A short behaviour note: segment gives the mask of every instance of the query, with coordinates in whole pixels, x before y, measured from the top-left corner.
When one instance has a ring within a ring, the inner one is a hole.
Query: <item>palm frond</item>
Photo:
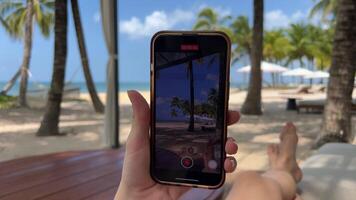
[[[9,27],[4,19],[0,16],[0,24],[8,31],[9,31]]]
[[[193,28],[195,30],[209,30],[211,29],[211,25],[209,21],[206,19],[201,19],[197,21]]]
[[[198,17],[199,18],[204,18],[211,22],[213,24],[217,24],[218,21],[218,17],[216,12],[211,8],[208,7],[203,9],[199,12]]]
[[[44,9],[52,10],[52,12],[55,8],[55,1],[53,0],[40,0],[40,5],[44,7]]]
[[[24,7],[24,5],[21,1],[7,0],[1,0],[0,3],[0,16],[3,16],[7,14],[7,13],[13,11],[11,10],[16,10],[22,7]]]
[[[9,27],[9,32],[12,37],[19,38],[23,36],[23,32],[26,15],[27,11],[25,7],[21,7],[6,17],[5,20]]]
[[[54,14],[52,13],[45,13],[40,21],[36,20],[38,26],[41,32],[45,37],[49,37],[50,34],[53,27],[54,19]]]
[[[309,18],[312,18],[318,14],[321,14],[321,20],[324,22],[328,22],[328,20],[327,18],[331,15],[333,15],[333,20],[336,14],[337,6],[338,3],[336,2],[339,0],[319,0],[310,11],[309,14]]]
[[[232,16],[228,15],[223,17],[219,20],[219,24],[225,24],[231,20],[232,18]]]
[[[38,2],[34,4],[34,13],[37,25],[41,32],[45,37],[48,37],[50,34],[51,30],[53,26],[54,20],[54,16],[53,12],[46,11],[43,7],[43,6]]]

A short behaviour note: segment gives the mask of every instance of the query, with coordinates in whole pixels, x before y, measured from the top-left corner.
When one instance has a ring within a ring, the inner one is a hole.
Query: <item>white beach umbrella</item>
[[[261,69],[263,72],[276,73],[286,72],[288,69],[279,65],[263,61],[262,61],[261,65]],[[238,69],[237,72],[242,73],[249,73],[251,70],[251,66],[249,65],[243,67]]]
[[[251,70],[251,66],[244,66],[244,67],[237,69],[237,72],[242,73],[249,73]]]
[[[329,78],[329,73],[327,72],[322,71],[318,70],[320,71],[314,71],[311,75],[307,75],[303,78],[309,79],[324,78]]]
[[[297,68],[295,69],[289,70],[283,73],[282,75],[285,76],[303,77],[310,75],[314,74],[313,73],[313,72],[307,69],[303,68]]]

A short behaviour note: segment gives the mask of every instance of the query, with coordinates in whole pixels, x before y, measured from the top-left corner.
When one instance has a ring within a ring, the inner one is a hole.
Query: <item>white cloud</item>
[[[292,14],[291,19],[293,21],[303,20],[307,18],[307,13],[303,13],[303,12],[299,10],[297,11],[296,12]]]
[[[101,19],[101,15],[99,11],[98,11],[96,12],[95,12],[93,16],[93,20],[95,23],[99,23]]]
[[[139,19],[139,18],[134,16],[130,20],[126,20],[120,21],[120,32],[127,34],[131,38],[139,38],[153,35],[156,32],[162,30],[171,29],[179,24],[188,22],[194,19],[194,15],[192,11],[187,11],[176,9],[171,13],[167,13],[164,11],[153,11],[150,15],[146,16],[144,20]]]
[[[276,28],[285,27],[292,23],[296,23],[302,21],[304,21],[308,19],[308,12],[304,12],[299,10],[295,12],[290,15],[285,14],[282,10],[274,10],[267,12],[265,15],[265,28],[267,29],[271,29]]]
[[[265,27],[268,29],[278,27],[284,27],[289,25],[290,21],[289,17],[280,10],[272,10],[274,11],[270,11],[265,14]]]

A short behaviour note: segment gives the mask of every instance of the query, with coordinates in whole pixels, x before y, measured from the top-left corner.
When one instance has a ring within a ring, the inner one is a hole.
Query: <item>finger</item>
[[[127,92],[130,100],[132,104],[133,116],[131,131],[129,136],[130,140],[131,138],[135,138],[133,143],[138,143],[143,144],[143,142],[148,143],[149,141],[149,131],[150,115],[149,106],[148,104],[142,95],[136,91],[132,90],[131,90]]]
[[[228,154],[233,155],[231,154],[236,154],[238,150],[238,146],[235,141],[232,137],[229,137],[226,143],[225,148],[225,152]]]
[[[189,190],[193,188],[189,187],[183,186],[169,186],[169,190],[168,188],[170,195],[171,193],[172,197],[175,197],[172,199],[178,199],[185,193]]]
[[[236,169],[237,163],[236,159],[234,157],[230,156],[229,156],[227,157],[226,158],[224,164],[224,168],[226,173],[231,173]]]
[[[146,130],[147,127],[149,127],[149,106],[148,104],[142,95],[138,92],[134,90],[131,90],[127,91],[129,99],[130,99],[132,105],[133,113],[133,121],[134,125],[133,128],[137,129],[141,128],[145,130]]]
[[[240,118],[240,113],[237,111],[228,111],[228,116],[227,123],[228,125],[232,125],[238,122]]]

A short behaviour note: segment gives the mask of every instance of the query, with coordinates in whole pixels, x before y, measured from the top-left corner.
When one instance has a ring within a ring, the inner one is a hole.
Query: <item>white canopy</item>
[[[263,61],[262,61],[261,65],[261,69],[263,72],[278,73],[279,73],[287,71],[287,68],[281,66],[276,64],[270,63]],[[249,65],[238,69],[237,72],[244,73],[249,73],[251,70],[251,66]]]
[[[314,74],[313,73],[313,72],[307,69],[303,68],[297,68],[295,69],[294,69],[287,71],[282,74],[284,76],[288,76],[303,77],[310,75]]]
[[[101,14],[103,29],[104,34],[107,48],[108,49],[109,59],[107,67],[107,83],[106,104],[105,108],[104,129],[107,144],[114,148],[119,148],[119,116],[118,109],[119,111],[118,92],[118,70],[117,33],[117,0],[101,0]]]
[[[310,75],[305,76],[304,78],[309,79],[324,78],[329,78],[329,73],[327,72],[322,71],[318,70],[320,71],[315,71]]]

